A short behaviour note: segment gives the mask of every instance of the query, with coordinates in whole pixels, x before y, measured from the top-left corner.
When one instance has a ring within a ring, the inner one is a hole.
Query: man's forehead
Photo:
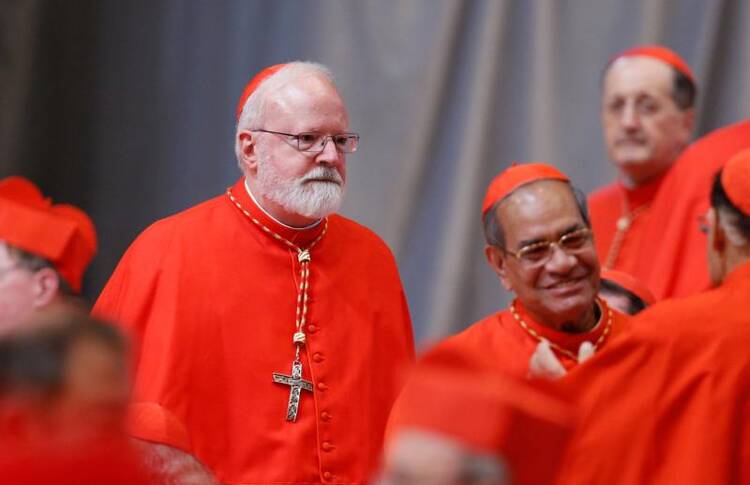
[[[645,89],[664,90],[671,91],[673,78],[673,68],[664,62],[645,56],[622,57],[614,61],[608,68],[605,74],[603,87],[605,94],[615,91]]]
[[[571,186],[567,182],[552,180],[543,180],[524,185],[515,191],[501,203],[498,209],[499,220],[506,232],[506,237],[510,239],[516,236],[522,238],[547,235],[551,236],[570,228],[574,224],[584,224]]]

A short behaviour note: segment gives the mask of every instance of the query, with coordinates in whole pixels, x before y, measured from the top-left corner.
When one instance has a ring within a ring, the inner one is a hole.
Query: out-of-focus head
[[[655,298],[652,292],[641,282],[629,274],[615,270],[601,270],[601,283],[600,296],[605,299],[610,307],[625,314],[634,315],[645,309],[646,307],[655,303]]]
[[[694,124],[694,112],[693,108],[696,92],[694,77],[686,62],[674,52],[662,46],[639,46],[620,53],[611,60],[604,71],[601,115],[605,140],[609,157],[614,163],[624,184],[631,187],[643,184],[665,172],[689,142]]]
[[[54,204],[42,194],[36,186],[25,178],[13,176],[0,180],[0,335],[19,325],[30,313],[51,303],[59,294],[76,293],[80,291],[83,273],[96,252],[97,240],[93,223],[82,210],[63,204]]]
[[[515,484],[552,483],[571,430],[572,414],[567,405],[530,387],[525,383],[501,375],[490,363],[475,355],[470,355],[443,345],[429,352],[415,367],[392,411],[386,438],[385,451],[380,484]]]
[[[504,287],[515,294],[527,311],[542,324],[558,329],[577,322],[590,312],[599,287],[599,266],[594,247],[584,196],[572,187],[567,177],[555,168],[546,164],[535,163],[512,166],[496,177],[489,186],[483,207],[484,228],[487,244],[485,251],[488,262],[499,277]]]
[[[745,150],[732,157],[714,179],[711,194],[711,207],[707,215],[708,231],[708,261],[710,278],[714,285],[719,285],[736,266],[750,260],[750,150]]]
[[[62,304],[48,308],[22,328],[0,340],[0,427],[11,429],[20,442],[75,441],[105,434],[117,434],[121,432],[129,394],[129,386],[125,340],[114,327],[92,318],[75,308]]]
[[[331,72],[322,65],[308,62],[292,62],[265,69],[247,85],[240,102],[235,148],[239,166],[245,175],[251,192],[265,210],[281,222],[294,226],[307,225],[338,210],[344,194],[346,175],[346,154],[356,150],[359,138],[357,134],[348,132],[349,122],[346,107],[334,83]]]

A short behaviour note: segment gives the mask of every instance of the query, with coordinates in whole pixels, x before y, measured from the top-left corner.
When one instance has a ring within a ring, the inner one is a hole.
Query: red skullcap
[[[261,83],[287,65],[285,62],[281,64],[278,64],[267,67],[262,70],[248,82],[243,90],[236,109],[236,116],[238,122],[241,115],[245,104],[247,100],[257,89]]]
[[[570,407],[564,402],[534,387],[530,384],[501,374],[489,361],[472,354],[441,344],[429,352],[416,364],[391,414],[386,441],[386,449],[394,441],[402,430],[417,429],[432,432],[457,441],[475,452],[493,454],[509,465],[516,484],[551,483],[572,430],[574,416]]]
[[[750,216],[750,150],[743,150],[735,155],[727,162],[722,171],[721,179],[721,183],[728,197],[734,206],[738,208],[743,214]]]
[[[653,294],[648,287],[639,280],[627,273],[615,270],[611,270],[603,269],[601,272],[601,278],[611,281],[639,298],[648,305],[655,304],[656,300]]]
[[[541,180],[549,179],[569,182],[568,177],[552,165],[544,163],[534,163],[518,164],[514,163],[492,180],[487,190],[482,207],[482,215],[484,216],[493,205],[507,196],[518,188],[529,183]]]
[[[609,61],[608,66],[620,58],[641,56],[650,57],[661,61],[673,67],[688,78],[691,82],[695,83],[695,78],[692,71],[684,59],[681,58],[677,53],[666,47],[657,45],[644,45],[635,47],[626,50],[618,54]]]
[[[74,291],[79,292],[84,271],[96,252],[97,248],[97,238],[93,223],[83,211],[73,206],[64,204],[52,204],[33,183],[23,177],[13,176],[0,180],[0,240],[25,251],[42,257],[50,261]]]

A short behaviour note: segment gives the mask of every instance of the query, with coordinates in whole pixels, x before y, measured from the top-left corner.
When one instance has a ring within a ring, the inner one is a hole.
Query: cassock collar
[[[626,188],[619,180],[617,184],[620,191],[624,196],[627,204],[627,208],[629,212],[651,203],[655,196],[666,175],[666,172],[647,183],[634,188]]]
[[[265,212],[249,194],[245,186],[245,177],[241,177],[230,190],[232,194],[242,207],[267,228],[300,247],[305,248],[319,236],[325,225],[319,223],[303,228],[294,228],[283,224],[276,220]],[[262,230],[258,227],[251,223],[256,230]],[[273,239],[270,235],[269,238]]]
[[[607,327],[606,322],[609,313],[609,309],[605,301],[598,297],[595,301],[599,304],[600,314],[599,319],[596,324],[590,331],[581,333],[570,333],[557,331],[549,327],[536,322],[526,310],[519,300],[515,298],[515,307],[519,315],[529,327],[535,331],[540,336],[577,355],[581,344],[586,341],[595,344]],[[606,343],[607,337],[602,343]]]

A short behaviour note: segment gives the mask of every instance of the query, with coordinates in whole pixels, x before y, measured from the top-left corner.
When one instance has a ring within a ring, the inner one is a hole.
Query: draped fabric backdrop
[[[600,77],[603,66],[614,53],[637,43],[663,43],[677,50],[694,67],[700,86],[696,136],[750,115],[750,3],[745,0],[266,0],[46,0],[4,0],[0,5],[0,175],[21,174],[31,178],[56,199],[80,205],[92,215],[99,231],[101,249],[86,279],[88,297],[96,296],[131,240],[150,223],[221,192],[239,176],[233,152],[235,103],[246,81],[265,65],[298,59],[319,61],[332,68],[349,108],[352,128],[363,135],[359,152],[349,157],[349,191],[342,212],[379,232],[397,255],[418,338],[422,341],[460,330],[478,318],[503,306],[509,297],[485,263],[479,211],[488,180],[513,161],[548,160],[566,171],[585,192],[612,179],[615,173],[604,153],[599,119]]]

